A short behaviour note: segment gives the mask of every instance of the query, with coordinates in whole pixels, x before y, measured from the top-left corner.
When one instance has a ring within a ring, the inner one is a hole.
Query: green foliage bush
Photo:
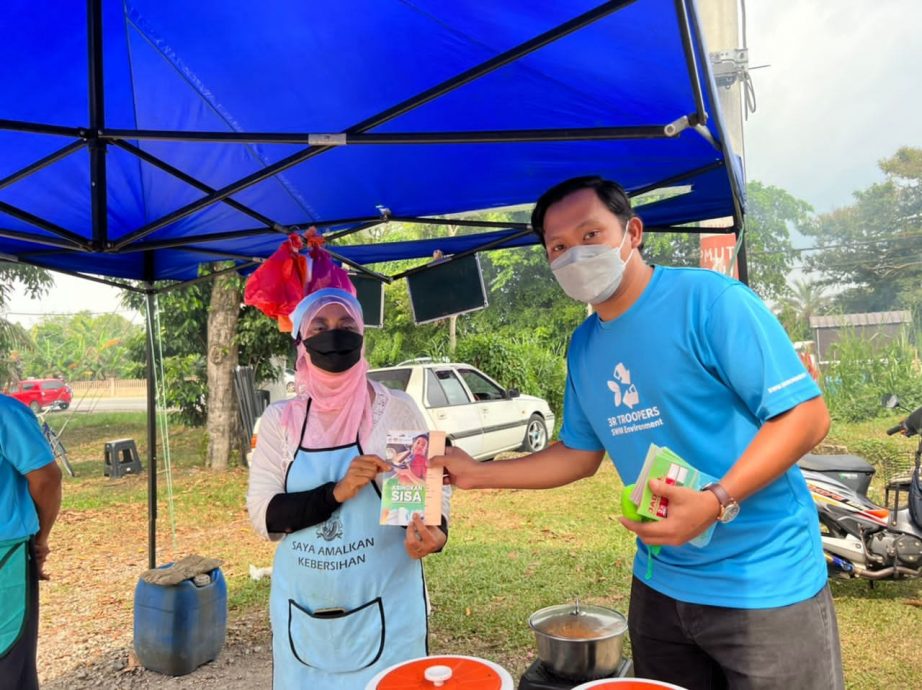
[[[561,417],[563,396],[566,379],[565,355],[559,347],[550,347],[544,342],[526,332],[510,337],[496,333],[486,333],[470,335],[459,341],[455,359],[468,363],[480,369],[508,388],[516,388],[524,393],[545,398],[557,416]]]
[[[176,355],[164,358],[164,381],[165,397],[168,407],[175,410],[171,415],[177,422],[190,426],[203,426],[207,418],[207,372],[204,358],[196,353],[186,355]]]
[[[873,338],[862,338],[853,332],[845,331],[832,348],[832,355],[835,359],[825,367],[822,382],[830,412],[834,419],[845,421],[855,421],[882,416],[886,412],[881,403],[884,395],[895,394],[909,405],[922,404],[922,370],[920,370],[918,346],[912,343],[906,334],[885,344],[880,344]]]

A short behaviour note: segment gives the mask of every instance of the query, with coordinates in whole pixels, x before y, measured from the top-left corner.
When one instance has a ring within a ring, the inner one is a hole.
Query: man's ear
[[[631,237],[630,242],[631,247],[634,248],[642,249],[643,241],[643,220],[638,216],[633,216],[630,220],[627,226],[627,230]]]

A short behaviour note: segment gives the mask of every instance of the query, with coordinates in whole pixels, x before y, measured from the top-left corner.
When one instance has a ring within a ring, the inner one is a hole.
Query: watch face
[[[734,501],[732,501],[725,506],[719,519],[723,523],[728,523],[737,517],[741,508],[738,503]]]

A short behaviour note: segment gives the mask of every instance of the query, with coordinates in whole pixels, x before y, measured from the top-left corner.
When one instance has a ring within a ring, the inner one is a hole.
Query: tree
[[[208,398],[206,466],[216,470],[226,469],[230,463],[231,454],[239,439],[239,423],[237,413],[237,398],[234,385],[234,371],[238,361],[238,351],[235,339],[241,299],[240,279],[226,272],[213,279],[207,322],[207,388]]]
[[[916,323],[922,318],[922,262],[918,248],[922,242],[922,149],[903,147],[893,156],[880,162],[880,168],[886,177],[884,181],[854,193],[855,203],[819,216],[802,228],[804,233],[813,237],[819,250],[808,259],[809,268],[821,275],[823,284],[845,288],[835,296],[835,304],[844,312],[861,312],[906,309],[913,310]]]
[[[138,375],[138,365],[132,358],[132,353],[143,339],[143,329],[117,314],[106,314],[94,315],[85,311],[73,315],[48,317],[33,327],[30,334],[33,342],[31,356],[24,372],[31,377],[56,376],[71,380],[98,380],[110,378],[125,378]]]
[[[790,238],[790,229],[806,223],[812,210],[809,204],[793,196],[783,189],[752,180],[747,186],[747,207],[744,236],[746,244],[750,286],[765,300],[779,299],[787,292],[787,278],[793,264],[793,250]],[[698,266],[700,259],[700,239],[697,235],[665,233],[650,233],[645,235],[645,255],[651,263],[681,266]],[[643,218],[643,207],[639,207],[636,212]]]
[[[19,324],[0,318],[0,383],[15,383],[25,377],[24,353],[30,353],[32,348],[32,341],[27,331]]]
[[[421,356],[441,357],[449,355],[452,323],[448,320],[418,326],[414,323],[406,280],[399,280],[385,286],[385,323],[382,329],[367,329],[365,335],[366,356],[371,366],[389,366],[405,359]],[[358,244],[368,242],[396,242],[443,237],[447,232],[454,236],[471,232],[470,228],[443,225],[386,223],[343,238],[338,244]],[[384,264],[374,264],[367,267],[391,276],[427,263],[433,259],[395,260]],[[463,322],[466,317],[455,320],[455,329],[459,326],[463,329]]]
[[[4,318],[5,310],[14,289],[18,285],[22,286],[30,297],[38,297],[46,293],[55,283],[49,273],[43,269],[16,263],[0,262],[0,383],[21,379],[23,362],[21,352],[30,348],[31,342],[25,330]]]
[[[484,275],[488,286],[490,307],[472,319],[471,327],[476,333],[505,332],[511,335],[526,333],[550,346],[565,347],[571,333],[587,316],[586,306],[566,296],[559,286],[549,267],[545,251],[541,245],[495,251],[483,256]]]
[[[796,340],[804,340],[809,338],[810,330],[810,318],[825,312],[830,302],[830,298],[826,295],[824,286],[818,283],[801,280],[794,280],[791,292],[781,300],[781,306],[785,310],[781,313],[789,312],[794,322],[785,325],[789,328],[789,335]],[[793,329],[796,333],[790,333]]]
[[[207,417],[205,352],[207,348],[207,313],[208,285],[200,283],[156,295],[157,319],[155,327],[159,325],[159,332],[154,333],[154,345],[158,360],[162,353],[163,380],[162,385],[167,407],[177,410],[172,414],[181,423],[191,426],[204,426]],[[123,304],[146,314],[146,298],[144,294],[128,291],[124,291]],[[146,344],[143,340],[135,343],[133,355],[135,360],[142,363],[146,361]]]
[[[221,461],[215,459],[226,455],[224,466],[230,461],[230,451],[211,446],[212,442],[230,445],[239,437],[237,422],[236,399],[233,386],[233,370],[237,363],[253,367],[257,382],[276,379],[280,373],[271,360],[277,356],[290,357],[292,342],[289,334],[280,333],[274,323],[257,310],[239,303],[244,279],[232,273],[214,278],[221,283],[198,283],[157,295],[159,332],[156,342],[163,354],[164,386],[167,406],[178,411],[171,413],[182,423],[192,426],[207,426],[209,443],[205,461],[208,466],[221,467]],[[124,300],[127,305],[144,312],[145,295],[126,292]],[[211,362],[217,362],[226,376],[229,370],[231,378],[217,379],[213,385],[209,380]],[[139,363],[145,360],[144,343],[139,341],[133,354]],[[213,430],[208,426],[212,409],[217,409],[218,426]],[[217,393],[219,408],[213,408],[218,387],[225,393]],[[221,332],[210,337],[209,325]],[[214,267],[204,267],[202,273],[214,271]],[[216,307],[222,313],[219,320],[214,313]],[[231,303],[237,317],[231,318]]]

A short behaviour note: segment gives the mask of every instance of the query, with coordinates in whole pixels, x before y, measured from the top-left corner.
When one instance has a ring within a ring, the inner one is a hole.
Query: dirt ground
[[[130,646],[122,646],[107,650],[90,663],[78,665],[61,673],[57,678],[46,680],[42,685],[43,690],[86,690],[100,688],[115,690],[181,689],[212,690],[269,690],[271,686],[272,667],[270,634],[266,624],[254,616],[236,621],[228,630],[226,643],[219,657],[213,662],[204,665],[186,676],[170,677],[140,667]]]
[[[91,688],[185,688],[233,690],[271,688],[271,651],[267,611],[262,605],[230,611],[225,647],[217,660],[184,677],[172,678],[140,668],[132,650],[134,589],[140,574],[146,567],[146,506],[137,504],[117,504],[103,509],[62,510],[52,538],[52,551],[47,567],[51,580],[41,584],[38,663],[41,688],[76,690]],[[258,538],[249,527],[244,508],[240,507],[224,511],[215,507],[210,513],[218,516],[213,525],[198,524],[189,518],[177,532],[175,547],[162,546],[160,562],[167,562],[190,553],[220,553],[225,560],[222,569],[226,578],[240,588],[248,563],[271,564],[272,547]],[[164,542],[170,542],[164,529]]]

